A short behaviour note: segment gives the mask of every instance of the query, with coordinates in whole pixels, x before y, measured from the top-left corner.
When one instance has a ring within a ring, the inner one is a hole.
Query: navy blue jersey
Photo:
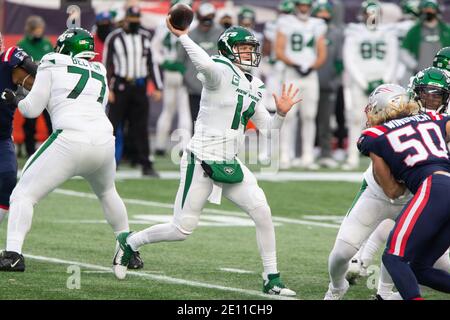
[[[428,113],[389,121],[380,126],[375,127],[364,130],[358,142],[358,147],[361,153],[368,156],[371,152],[383,158],[390,168],[393,175],[398,181],[403,181],[411,192],[415,193],[423,181],[435,171],[445,171],[450,172],[450,163],[449,152],[445,141],[446,135],[446,123],[450,121],[450,117]]]
[[[0,56],[0,94],[7,88],[13,90],[17,90],[17,86],[13,83],[12,78],[12,73],[13,69],[21,65],[27,56],[27,55],[22,49],[15,47],[11,47],[3,52]],[[16,106],[6,105],[4,101],[0,98],[0,139],[6,139],[11,137],[12,133],[12,124],[14,112]]]

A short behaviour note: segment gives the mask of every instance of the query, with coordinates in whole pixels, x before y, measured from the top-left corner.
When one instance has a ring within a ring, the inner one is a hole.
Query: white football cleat
[[[337,289],[333,287],[331,283],[329,284],[329,288],[325,295],[324,300],[341,300],[344,296],[348,290],[349,286],[349,284],[347,280],[345,283],[345,286],[342,288]]]

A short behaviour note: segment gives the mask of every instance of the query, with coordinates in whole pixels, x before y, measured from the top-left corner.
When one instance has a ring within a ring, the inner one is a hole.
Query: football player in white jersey
[[[280,168],[290,168],[295,157],[298,117],[298,112],[300,113],[301,123],[302,155],[298,165],[308,169],[317,169],[318,165],[314,163],[314,146],[316,131],[315,121],[318,108],[319,94],[319,80],[316,70],[325,63],[327,51],[325,37],[327,27],[324,20],[311,17],[312,0],[292,0],[296,6],[296,15],[287,16],[279,21],[276,40],[276,57],[287,65],[283,75],[283,81],[293,83],[300,88],[303,95],[302,107],[288,114],[282,128],[280,135]]]
[[[257,242],[263,265],[263,293],[286,296],[294,296],[295,292],[285,287],[281,280],[277,265],[275,233],[270,209],[263,191],[258,185],[256,178],[237,157],[239,147],[244,139],[244,132],[247,122],[251,119],[259,129],[263,129],[270,133],[280,128],[286,115],[291,108],[300,101],[295,98],[299,92],[290,85],[288,90],[283,86],[281,97],[274,95],[278,112],[272,117],[260,102],[264,89],[264,83],[250,74],[251,69],[258,66],[261,58],[258,39],[248,30],[242,27],[232,27],[223,32],[218,41],[219,55],[211,57],[188,37],[188,29],[182,31],[174,29],[169,21],[170,15],[167,20],[168,28],[177,36],[199,73],[198,77],[203,83],[200,110],[194,133],[180,164],[181,179],[175,202],[173,219],[170,223],[155,225],[137,233],[123,233],[117,238],[121,245],[116,255],[115,276],[122,280],[126,275],[126,267],[130,254],[145,244],[166,241],[176,241],[185,240],[197,227],[201,212],[207,200],[220,200],[222,190],[223,195],[249,214],[255,223]]]
[[[347,28],[345,32],[345,38],[343,50],[344,70],[344,90],[346,114],[346,120],[349,132],[348,139],[348,155],[346,163],[343,165],[343,169],[350,170],[356,169],[359,165],[359,153],[356,146],[356,143],[364,126],[364,113],[361,107],[365,105],[369,94],[379,85],[383,83],[395,83],[396,77],[396,71],[398,60],[398,49],[399,45],[397,36],[394,32],[387,28],[379,25],[381,10],[380,4],[376,1],[364,1],[361,8],[362,12],[361,16],[362,22],[357,24],[351,23]]]
[[[276,59],[276,50],[275,46],[276,42],[277,28],[279,22],[287,16],[292,15],[295,11],[295,7],[292,0],[282,0],[278,7],[278,15],[275,20],[269,21],[265,24],[264,31],[263,53],[265,56],[262,61],[262,65],[260,68],[265,76],[266,90],[263,99],[263,104],[267,107],[268,111],[272,113],[276,112],[276,107],[271,94],[280,92],[283,73],[286,66],[283,62]],[[266,140],[261,140],[258,146],[259,148],[259,159],[261,163],[266,164],[270,162],[271,154],[270,141]],[[263,139],[265,138],[260,136]]]
[[[340,228],[333,248],[329,257],[328,268],[331,281],[327,292],[324,298],[326,300],[341,300],[349,288],[349,284],[345,277],[349,266],[349,262],[381,222],[388,218],[395,219],[410,198],[410,194],[405,194],[400,198],[393,200],[388,197],[376,181],[371,164],[364,174],[364,180],[360,190],[342,223]],[[409,102],[409,96],[404,88],[394,84],[385,84],[376,88],[370,96],[366,109],[367,111],[377,107],[380,111],[390,108],[394,108],[399,104]],[[372,130],[376,135],[378,128],[368,128],[367,130]]]
[[[163,96],[163,106],[162,111],[158,119],[156,129],[156,149],[155,154],[161,156],[165,154],[168,144],[168,140],[173,118],[177,113],[178,119],[178,126],[180,137],[180,141],[179,145],[181,150],[184,150],[191,136],[192,128],[192,123],[187,90],[183,83],[183,75],[185,67],[182,63],[177,61],[177,48],[178,42],[176,37],[169,32],[165,23],[157,27],[152,42],[152,52],[154,58],[163,70],[164,87]],[[192,1],[188,0],[171,0],[171,7],[181,2],[192,6]]]
[[[101,203],[105,217],[116,235],[129,230],[127,211],[115,188],[115,146],[112,126],[105,113],[105,108],[108,98],[108,86],[106,82],[106,69],[100,62],[88,62],[95,56],[93,36],[87,31],[80,28],[67,29],[58,39],[54,53],[49,53],[42,58],[33,86],[27,97],[21,100],[11,91],[5,91],[1,97],[17,105],[21,113],[26,117],[38,117],[46,107],[50,115],[54,132],[30,158],[24,166],[21,177],[10,198],[10,214],[8,222],[6,251],[0,256],[0,271],[25,271],[22,247],[26,236],[31,227],[33,212],[33,206],[58,186],[74,176],[82,176],[88,181]]]
[[[419,104],[424,112],[442,114],[447,112],[447,106],[450,101],[448,84],[446,84],[444,72],[445,72],[445,67],[444,50],[436,55],[439,58],[435,59],[442,62],[441,66],[444,67],[440,70],[436,68],[428,68],[418,73],[413,79],[410,90],[412,95]],[[395,223],[392,219],[387,219],[381,223],[368,239],[364,246],[360,255],[363,267],[367,268],[371,263],[375,254],[381,246],[385,244],[391,230]],[[382,263],[376,298],[377,300],[385,300],[402,299],[398,294],[392,294],[393,282],[383,264]],[[434,266],[439,269],[449,271],[450,269],[449,252],[447,251],[441,258],[437,260]],[[438,84],[442,84],[440,88]]]

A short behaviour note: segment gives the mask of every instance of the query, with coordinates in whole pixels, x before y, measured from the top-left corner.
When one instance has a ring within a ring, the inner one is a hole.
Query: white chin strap
[[[90,60],[94,58],[94,57],[99,54],[91,51],[84,51],[79,53],[74,56],[76,58],[82,58]]]

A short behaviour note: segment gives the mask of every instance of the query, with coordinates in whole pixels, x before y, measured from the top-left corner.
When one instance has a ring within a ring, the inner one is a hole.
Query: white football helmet
[[[410,96],[408,94],[406,89],[396,84],[384,84],[379,86],[370,94],[366,108],[366,113],[374,115],[386,110],[388,108],[400,108],[401,104],[410,100]]]

